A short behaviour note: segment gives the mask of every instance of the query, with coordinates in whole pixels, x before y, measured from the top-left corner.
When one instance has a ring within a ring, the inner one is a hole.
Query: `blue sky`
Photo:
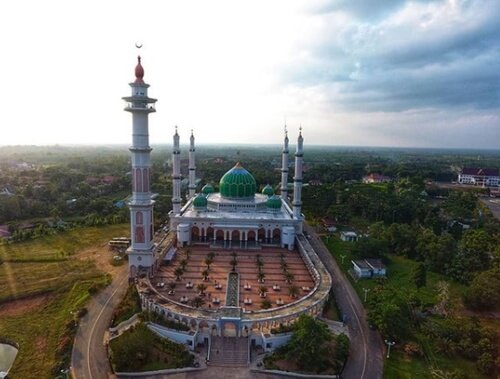
[[[137,53],[134,44],[137,40],[144,44],[141,53],[151,96],[158,98],[157,113],[150,117],[151,143],[170,143],[175,124],[179,126],[182,142],[187,142],[189,130],[194,129],[198,143],[280,143],[285,119],[293,139],[302,124],[306,144],[394,146],[500,148],[500,0],[365,1],[361,0],[317,1],[190,1],[180,2],[144,1],[47,1],[22,0],[0,4],[0,33],[4,37],[0,65],[4,89],[0,94],[3,112],[0,144],[130,143],[131,117],[123,109],[122,96],[128,95]]]

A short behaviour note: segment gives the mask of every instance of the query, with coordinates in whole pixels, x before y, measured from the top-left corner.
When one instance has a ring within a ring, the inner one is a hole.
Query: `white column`
[[[284,145],[282,154],[281,187],[280,191],[281,193],[281,197],[286,201],[288,194],[288,156],[289,152],[288,147],[288,143],[289,141],[287,133],[286,126],[285,127],[285,132]]]
[[[181,184],[180,161],[180,154],[179,137],[176,126],[174,137],[173,138],[174,143],[172,156],[173,158],[173,172],[172,176],[173,184],[173,193],[172,200],[173,210],[173,214],[176,215],[180,213],[181,205]]]
[[[303,176],[302,178],[303,164],[303,138],[301,132],[302,128],[300,128],[297,146],[295,156],[295,167],[294,186],[293,203],[292,201],[293,211],[293,215],[295,219],[301,219],[301,204],[302,206],[301,198],[302,184]]]
[[[193,133],[193,131],[191,131],[190,143],[189,156],[189,187],[188,185],[189,193],[189,197],[192,198],[195,194],[196,189],[195,178],[195,139]]]

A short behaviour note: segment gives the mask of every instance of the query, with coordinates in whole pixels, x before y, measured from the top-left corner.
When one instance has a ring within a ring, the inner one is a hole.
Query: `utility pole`
[[[371,290],[367,288],[363,288],[364,294],[364,300],[365,304],[367,300],[367,293]]]
[[[387,345],[388,346],[387,355],[386,357],[389,358],[390,356],[390,352],[391,346],[395,345],[395,343],[396,342],[392,341],[385,340],[385,342]]]

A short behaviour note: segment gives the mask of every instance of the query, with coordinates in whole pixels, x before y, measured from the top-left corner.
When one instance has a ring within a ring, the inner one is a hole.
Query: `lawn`
[[[94,262],[78,260],[72,256],[92,246],[101,246],[114,236],[127,234],[129,225],[114,225],[100,228],[82,228],[59,234],[16,244],[0,245],[0,254],[4,261],[0,266],[0,335],[16,342],[20,345],[19,353],[9,376],[16,378],[54,378],[53,370],[62,357],[56,357],[56,352],[61,346],[67,332],[66,325],[74,318],[74,314],[85,305],[90,297],[89,290],[106,284],[109,278],[95,266]],[[18,301],[10,301],[15,297]]]
[[[399,290],[406,291],[413,291],[420,299],[423,304],[430,305],[436,303],[436,286],[439,281],[447,281],[449,285],[451,301],[459,304],[465,287],[457,282],[451,281],[442,275],[431,272],[427,272],[427,285],[417,290],[411,279],[412,272],[419,263],[401,256],[390,255],[387,264],[388,277],[386,286]],[[371,291],[377,284],[376,280],[370,279],[366,279],[354,280],[348,272],[353,267],[351,262],[352,258],[349,247],[351,243],[341,241],[336,237],[330,237],[328,241],[324,237],[324,241],[327,245],[330,251],[343,271],[349,279],[357,292],[360,299],[364,300],[364,288]],[[371,296],[369,291],[366,296]]]

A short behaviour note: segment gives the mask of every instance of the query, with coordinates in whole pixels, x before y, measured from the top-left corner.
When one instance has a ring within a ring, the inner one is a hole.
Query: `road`
[[[500,198],[493,198],[482,196],[481,195],[480,200],[480,201],[487,206],[493,215],[493,216],[499,220],[500,220]]]
[[[319,256],[332,276],[333,285],[336,301],[341,312],[347,316],[347,323],[349,327],[350,339],[350,355],[342,374],[342,378],[347,379],[382,379],[383,373],[383,344],[379,333],[370,329],[367,322],[366,312],[355,290],[340,269],[323,242],[309,225],[304,225],[305,231],[310,235],[309,242]]]
[[[128,271],[127,265],[122,265],[114,277],[112,283],[105,289],[92,299],[87,307],[88,312],[81,320],[74,343],[72,354],[72,373],[74,378],[81,379],[96,379],[107,378],[111,373],[110,367],[107,356],[106,348],[103,342],[105,332],[108,328],[112,315],[114,309],[123,297],[127,289]]]

